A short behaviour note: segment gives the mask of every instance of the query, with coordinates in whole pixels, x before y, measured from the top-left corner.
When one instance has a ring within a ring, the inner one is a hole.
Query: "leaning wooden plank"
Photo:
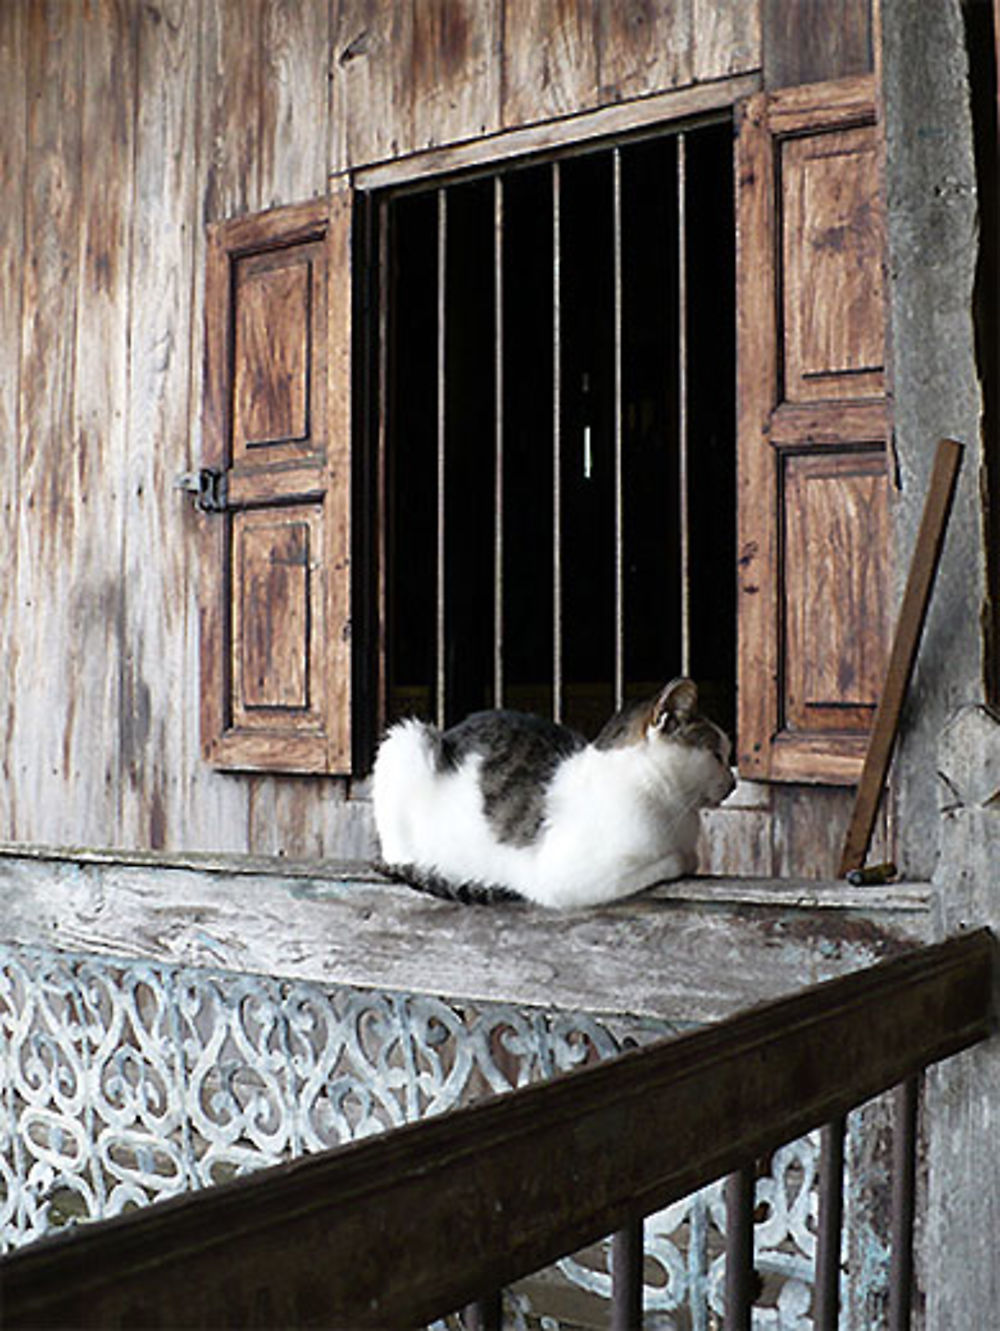
[[[31,1245],[0,1263],[0,1293],[9,1325],[96,1327],[414,1327],[472,1301],[484,1289],[497,1289],[724,1175],[991,1033],[995,941],[982,929],[757,1009],[695,1034],[659,1043],[602,1064],[200,1193],[191,1194]]]
[[[846,836],[839,870],[841,877],[864,864],[896,736],[901,709],[911,677],[947,527],[963,446],[955,440],[942,439],[939,443],[899,615],[889,661],[858,787],[854,808]]]

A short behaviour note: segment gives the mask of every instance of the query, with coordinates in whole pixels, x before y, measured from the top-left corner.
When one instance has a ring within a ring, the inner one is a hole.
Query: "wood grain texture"
[[[738,757],[742,774],[776,780],[839,783],[856,782],[885,658],[889,571],[888,479],[885,460],[884,333],[881,300],[884,244],[872,80],[852,78],[758,97],[747,105],[740,128],[738,200],[738,400],[739,680]]]
[[[19,205],[0,208],[0,343],[6,371],[0,377],[0,437],[9,442],[0,451],[0,560],[6,573],[0,582],[0,776],[0,826],[10,831],[16,823],[16,798],[12,742],[17,696],[15,685],[19,618],[17,611],[18,520],[20,489],[20,382],[25,241],[25,208],[28,163],[27,130],[28,77],[27,62],[27,11],[24,5],[0,6],[0,120],[5,128],[0,138],[0,179],[9,183],[9,194],[17,198]]]
[[[598,74],[601,103],[615,102],[656,89],[664,89],[691,82],[692,16],[690,0],[663,6],[652,0],[619,0],[614,4],[603,4],[598,6]]]
[[[594,105],[598,102],[597,41],[599,6],[591,0],[503,0],[503,45],[502,122],[505,127],[514,127],[535,121],[575,113]]]
[[[206,292],[206,373],[205,456],[231,479],[226,514],[201,517],[203,524],[219,527],[213,563],[202,567],[203,742],[208,760],[224,768],[319,773],[350,770],[351,270],[352,198],[348,190],[308,205],[296,205],[212,226]]]
[[[235,5],[226,0],[208,0],[201,8],[200,60],[198,66],[200,148],[208,153],[204,166],[204,199],[202,215],[206,222],[257,211],[263,207],[260,173],[259,137],[262,102],[261,37],[265,0],[249,0]]]
[[[762,60],[762,40],[760,6],[739,0],[693,0],[692,19],[693,42],[692,75],[697,82],[751,72],[760,68]]]
[[[499,45],[501,0],[415,0],[413,7],[413,49],[409,68],[414,148],[426,148],[464,138],[472,138],[497,131],[500,124],[500,76]]]
[[[408,94],[409,67],[413,46],[413,4],[405,2],[387,5],[380,0],[335,0],[331,58],[332,171],[337,174],[353,166],[394,158],[415,148],[412,110]]]
[[[68,605],[79,567],[78,475],[73,428],[80,270],[82,15],[78,7],[55,3],[32,6],[27,12],[26,68],[28,88],[27,149],[29,159],[24,200],[23,300],[20,333],[19,450],[16,573],[14,603],[17,639],[12,660],[16,700],[9,735],[9,764],[16,802],[14,831],[22,836],[34,827],[43,838],[61,839],[69,812],[58,798],[65,789],[63,737],[76,705],[74,659],[64,646],[72,641]],[[27,681],[36,682],[34,694],[24,691]]]
[[[183,840],[184,813],[177,797],[186,750],[183,727],[173,719],[185,713],[183,698],[193,699],[192,683],[186,676],[187,621],[194,608],[184,590],[194,587],[193,551],[173,478],[190,464],[186,438],[194,387],[187,351],[192,315],[192,271],[198,194],[190,163],[197,160],[198,134],[190,109],[196,104],[199,6],[191,0],[173,0],[164,7],[141,10],[138,40],[138,86],[146,91],[137,107],[134,192],[141,204],[131,216],[131,321],[143,336],[130,338],[122,557],[125,615],[119,659],[121,708],[118,734],[121,799],[119,836],[126,842],[160,848]]]
[[[0,853],[0,893],[8,942],[47,944],[71,951],[122,954],[368,988],[433,993],[454,1000],[498,1001],[577,1011],[657,1016],[684,1022],[713,1020],[740,1007],[852,969],[926,939],[932,926],[927,887],[900,885],[879,893],[829,882],[692,880],[665,886],[650,895],[588,912],[555,912],[531,907],[471,908],[435,900],[404,887],[378,882],[362,865],[293,865],[277,873],[262,860],[211,860],[191,856],[177,865],[161,855],[124,863],[112,856],[70,857]]]
[[[83,67],[79,276],[75,350],[76,372],[72,433],[76,456],[74,494],[62,500],[78,514],[76,569],[69,599],[69,627],[76,665],[72,707],[64,730],[63,789],[77,792],[77,799],[65,799],[63,835],[78,839],[90,828],[116,826],[120,810],[116,754],[112,744],[95,753],[94,735],[113,735],[121,717],[120,674],[109,666],[120,657],[125,608],[121,563],[126,503],[126,416],[120,408],[128,393],[128,354],[131,308],[131,228],[134,211],[132,168],[135,148],[135,90],[138,25],[128,0],[102,0],[91,9],[80,36]]]
[[[783,396],[790,402],[879,398],[884,395],[885,357],[883,269],[885,238],[879,183],[876,133],[871,125],[787,141],[781,153],[783,268]]]
[[[261,24],[260,128],[259,165],[261,207],[268,208],[323,195],[331,158],[330,66],[331,62],[331,0],[265,0]]]
[[[944,541],[963,453],[963,445],[952,439],[940,440],[901,605],[876,714],[841,859],[841,874],[864,865],[907,691],[913,671]]]
[[[785,462],[783,481],[786,572],[783,585],[785,614],[782,712],[786,729],[808,731],[868,730],[882,685],[888,634],[888,607],[884,560],[889,546],[887,476],[882,453],[825,454],[789,456]]]
[[[763,58],[766,87],[774,89],[841,78],[850,75],[872,73],[874,66],[872,31],[872,0],[796,0],[791,5],[785,0],[762,0]]]

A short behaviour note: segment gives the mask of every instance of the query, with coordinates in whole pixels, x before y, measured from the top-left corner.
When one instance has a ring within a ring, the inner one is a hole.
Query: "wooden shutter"
[[[858,777],[886,658],[888,606],[888,479],[883,297],[884,231],[873,79],[866,76],[754,96],[742,107],[738,149],[738,250],[739,766],[745,777],[852,784]]]
[[[206,517],[205,582],[201,621],[203,747],[208,760],[219,767],[292,772],[348,772],[350,765],[350,463],[351,197],[347,191],[324,200],[218,224],[210,229],[206,281],[206,403],[203,446],[204,464],[223,473],[225,511]]]

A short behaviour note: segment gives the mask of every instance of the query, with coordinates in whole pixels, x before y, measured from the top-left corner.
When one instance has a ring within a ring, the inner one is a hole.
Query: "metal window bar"
[[[615,147],[612,154],[613,288],[613,388],[614,436],[614,704],[617,711],[624,703],[624,571],[623,452],[622,381],[623,292],[622,277],[622,169],[620,148]]]
[[[493,636],[493,701],[496,708],[502,707],[504,700],[504,629],[503,606],[504,516],[504,388],[503,361],[504,337],[503,302],[503,266],[504,208],[503,177],[498,174],[494,179],[493,203],[494,208],[494,429],[495,470],[494,475],[494,613]]]
[[[688,356],[687,323],[687,288],[686,203],[687,181],[686,137],[682,131],[676,135],[677,287],[677,322],[678,330],[677,353],[678,401],[677,429],[678,433],[678,475],[680,558],[680,605],[681,673],[686,676],[691,673],[691,591],[689,503],[687,360]]]
[[[553,509],[552,583],[553,597],[553,696],[552,713],[554,721],[561,722],[563,715],[562,559],[561,411],[562,391],[561,359],[562,347],[561,310],[561,182],[559,161],[555,160],[551,168],[552,212],[552,262],[553,274],[552,297],[552,445]]]
[[[446,387],[447,279],[447,193],[443,187],[437,190],[437,366],[437,517],[436,540],[436,654],[435,712],[438,726],[443,728],[445,724],[447,675],[446,648]]]

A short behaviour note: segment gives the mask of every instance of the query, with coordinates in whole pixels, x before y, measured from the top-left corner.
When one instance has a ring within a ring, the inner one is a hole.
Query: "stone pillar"
[[[928,1072],[924,1108],[928,1161],[928,1193],[921,1281],[928,1299],[926,1324],[930,1331],[993,1326],[1000,1310],[1000,1039],[996,1037]],[[962,708],[946,728],[941,744],[939,768],[942,801],[940,858],[935,878],[942,936],[987,923],[1000,936],[1000,720],[981,705]]]
[[[947,434],[967,446],[948,537],[902,724],[896,770],[899,859],[907,877],[928,880],[936,862],[939,826],[935,772],[938,736],[959,706],[984,700],[984,648],[981,618],[986,596],[986,563],[980,483],[983,461],[980,443],[981,394],[976,362],[972,304],[977,252],[976,183],[965,35],[959,0],[914,5],[913,0],[882,0],[882,71],[889,261],[888,308],[897,485],[893,507],[897,590],[902,592],[937,441]]]

